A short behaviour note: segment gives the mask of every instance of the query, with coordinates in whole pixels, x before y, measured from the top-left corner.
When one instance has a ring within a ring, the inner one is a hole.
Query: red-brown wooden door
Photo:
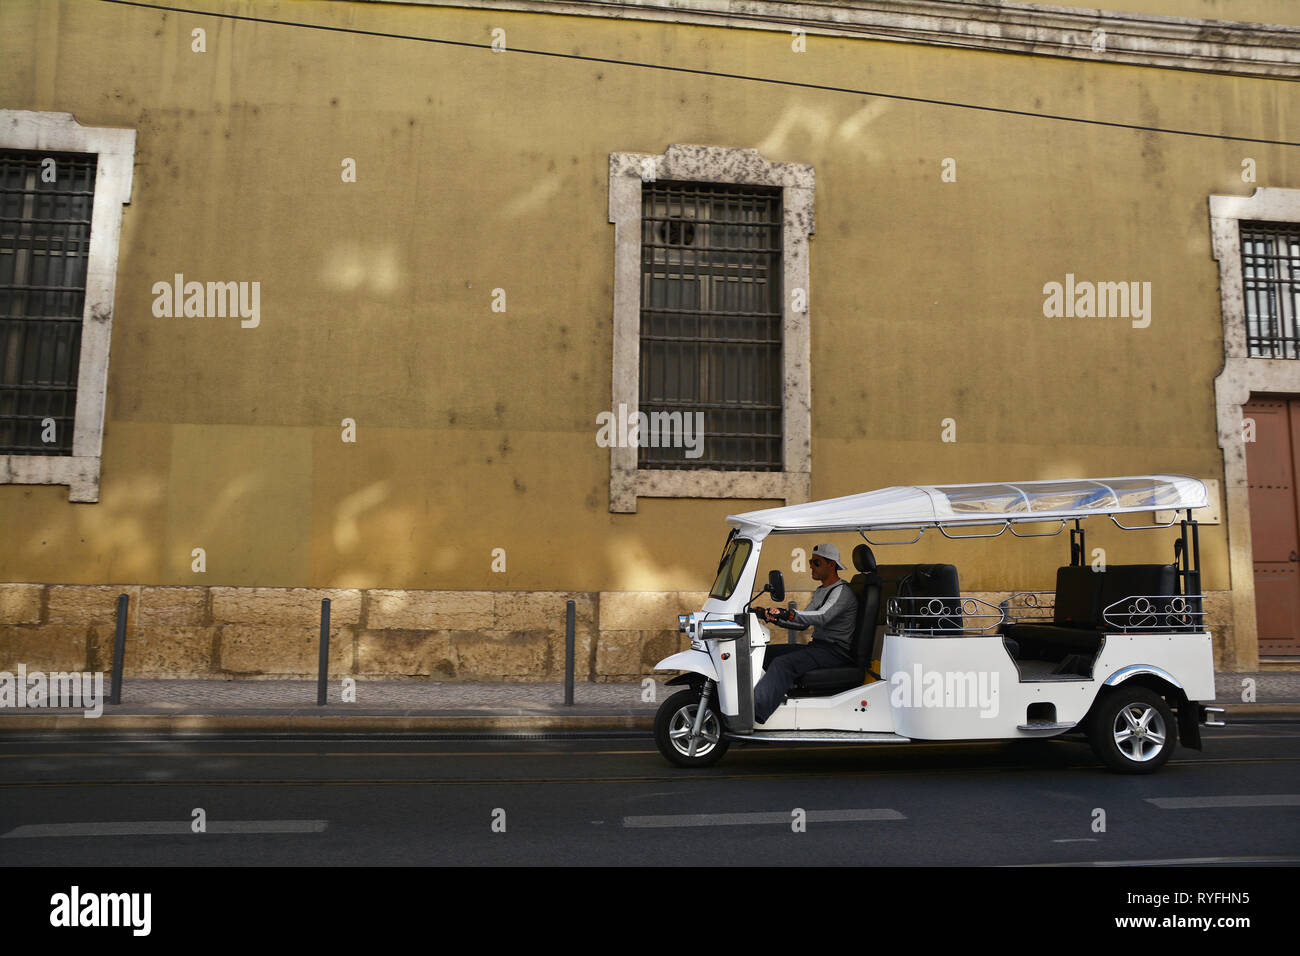
[[[1243,408],[1243,416],[1255,421],[1255,441],[1246,444],[1259,648],[1261,655],[1300,655],[1300,486],[1296,483],[1300,472],[1300,399],[1270,398],[1250,400]]]

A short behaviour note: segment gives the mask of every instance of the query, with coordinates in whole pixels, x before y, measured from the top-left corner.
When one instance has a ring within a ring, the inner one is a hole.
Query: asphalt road
[[[690,772],[667,765],[644,736],[520,740],[346,737],[208,738],[0,737],[0,866],[565,864],[642,865],[1018,865],[1094,863],[1293,864],[1300,860],[1300,722],[1268,722],[1208,730],[1205,753],[1179,749],[1167,767],[1152,776],[1120,776],[1102,770],[1082,741],[851,746],[734,746],[716,767]],[[200,810],[207,832],[193,832]]]

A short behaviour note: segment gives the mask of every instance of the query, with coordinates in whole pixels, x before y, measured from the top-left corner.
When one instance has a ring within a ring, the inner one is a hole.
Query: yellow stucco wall
[[[1297,148],[1147,133],[604,64],[85,3],[11,0],[0,6],[0,101],[8,108],[73,112],[80,123],[138,129],[136,179],[122,234],[100,503],[69,504],[65,487],[0,486],[0,581],[473,589],[703,589],[726,531],[723,516],[780,502],[641,500],[635,516],[608,513],[609,453],[595,443],[595,414],[609,408],[613,229],[606,216],[610,151],[662,152],[672,142],[758,148],[764,158],[815,166],[817,231],[812,240],[813,496],[827,497],[896,484],[1169,472],[1222,478],[1212,392],[1222,353],[1216,265],[1210,255],[1206,196],[1252,191],[1239,177],[1243,156],[1256,160],[1259,185],[1300,188]],[[1292,83],[868,41],[812,38],[802,55],[780,34],[504,12],[331,3],[209,3],[211,10],[484,43],[502,26],[510,46],[657,63],[1156,126],[1300,140],[1300,88]],[[1046,542],[932,543],[881,556],[896,561],[953,560],[968,588],[1046,587],[1068,548],[1063,536]],[[1117,319],[1044,319],[1042,285],[1065,277],[1153,283],[1153,323],[1143,330]],[[261,327],[241,330],[236,319],[154,318],[152,284],[181,272],[190,280],[261,281]],[[1168,559],[1170,534],[1125,536],[1097,525],[1089,538],[1113,563]],[[1201,535],[1207,588],[1228,588],[1224,528]],[[190,30],[207,28],[207,53],[190,52]],[[356,419],[358,443],[340,442],[340,420]],[[357,159],[358,183],[340,182],[343,158]],[[941,420],[956,418],[958,442],[940,442]],[[958,182],[940,182],[943,158],[957,159]],[[207,550],[207,574],[190,571],[193,547]],[[506,548],[507,573],[492,573],[492,548]],[[492,289],[507,289],[507,313],[492,312]]]

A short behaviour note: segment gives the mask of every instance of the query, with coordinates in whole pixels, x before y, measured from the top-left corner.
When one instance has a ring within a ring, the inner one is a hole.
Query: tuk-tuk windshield
[[[710,597],[722,600],[730,598],[736,587],[752,549],[752,542],[748,539],[733,536],[729,541],[720,562],[716,579],[710,592]]]

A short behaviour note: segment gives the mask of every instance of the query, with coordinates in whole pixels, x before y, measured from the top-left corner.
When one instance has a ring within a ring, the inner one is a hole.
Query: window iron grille
[[[664,181],[642,184],[642,200],[639,410],[657,424],[658,447],[650,447],[650,436],[641,435],[638,451],[638,468],[780,471],[783,466],[782,253],[782,196],[777,187]],[[697,435],[693,424],[702,418],[703,436]]]
[[[1300,330],[1296,324],[1300,303],[1300,224],[1265,222],[1243,222],[1241,226],[1242,267],[1248,355],[1254,358],[1300,359]]]
[[[61,154],[36,151],[0,150],[0,455],[71,455],[96,167],[95,154]]]

